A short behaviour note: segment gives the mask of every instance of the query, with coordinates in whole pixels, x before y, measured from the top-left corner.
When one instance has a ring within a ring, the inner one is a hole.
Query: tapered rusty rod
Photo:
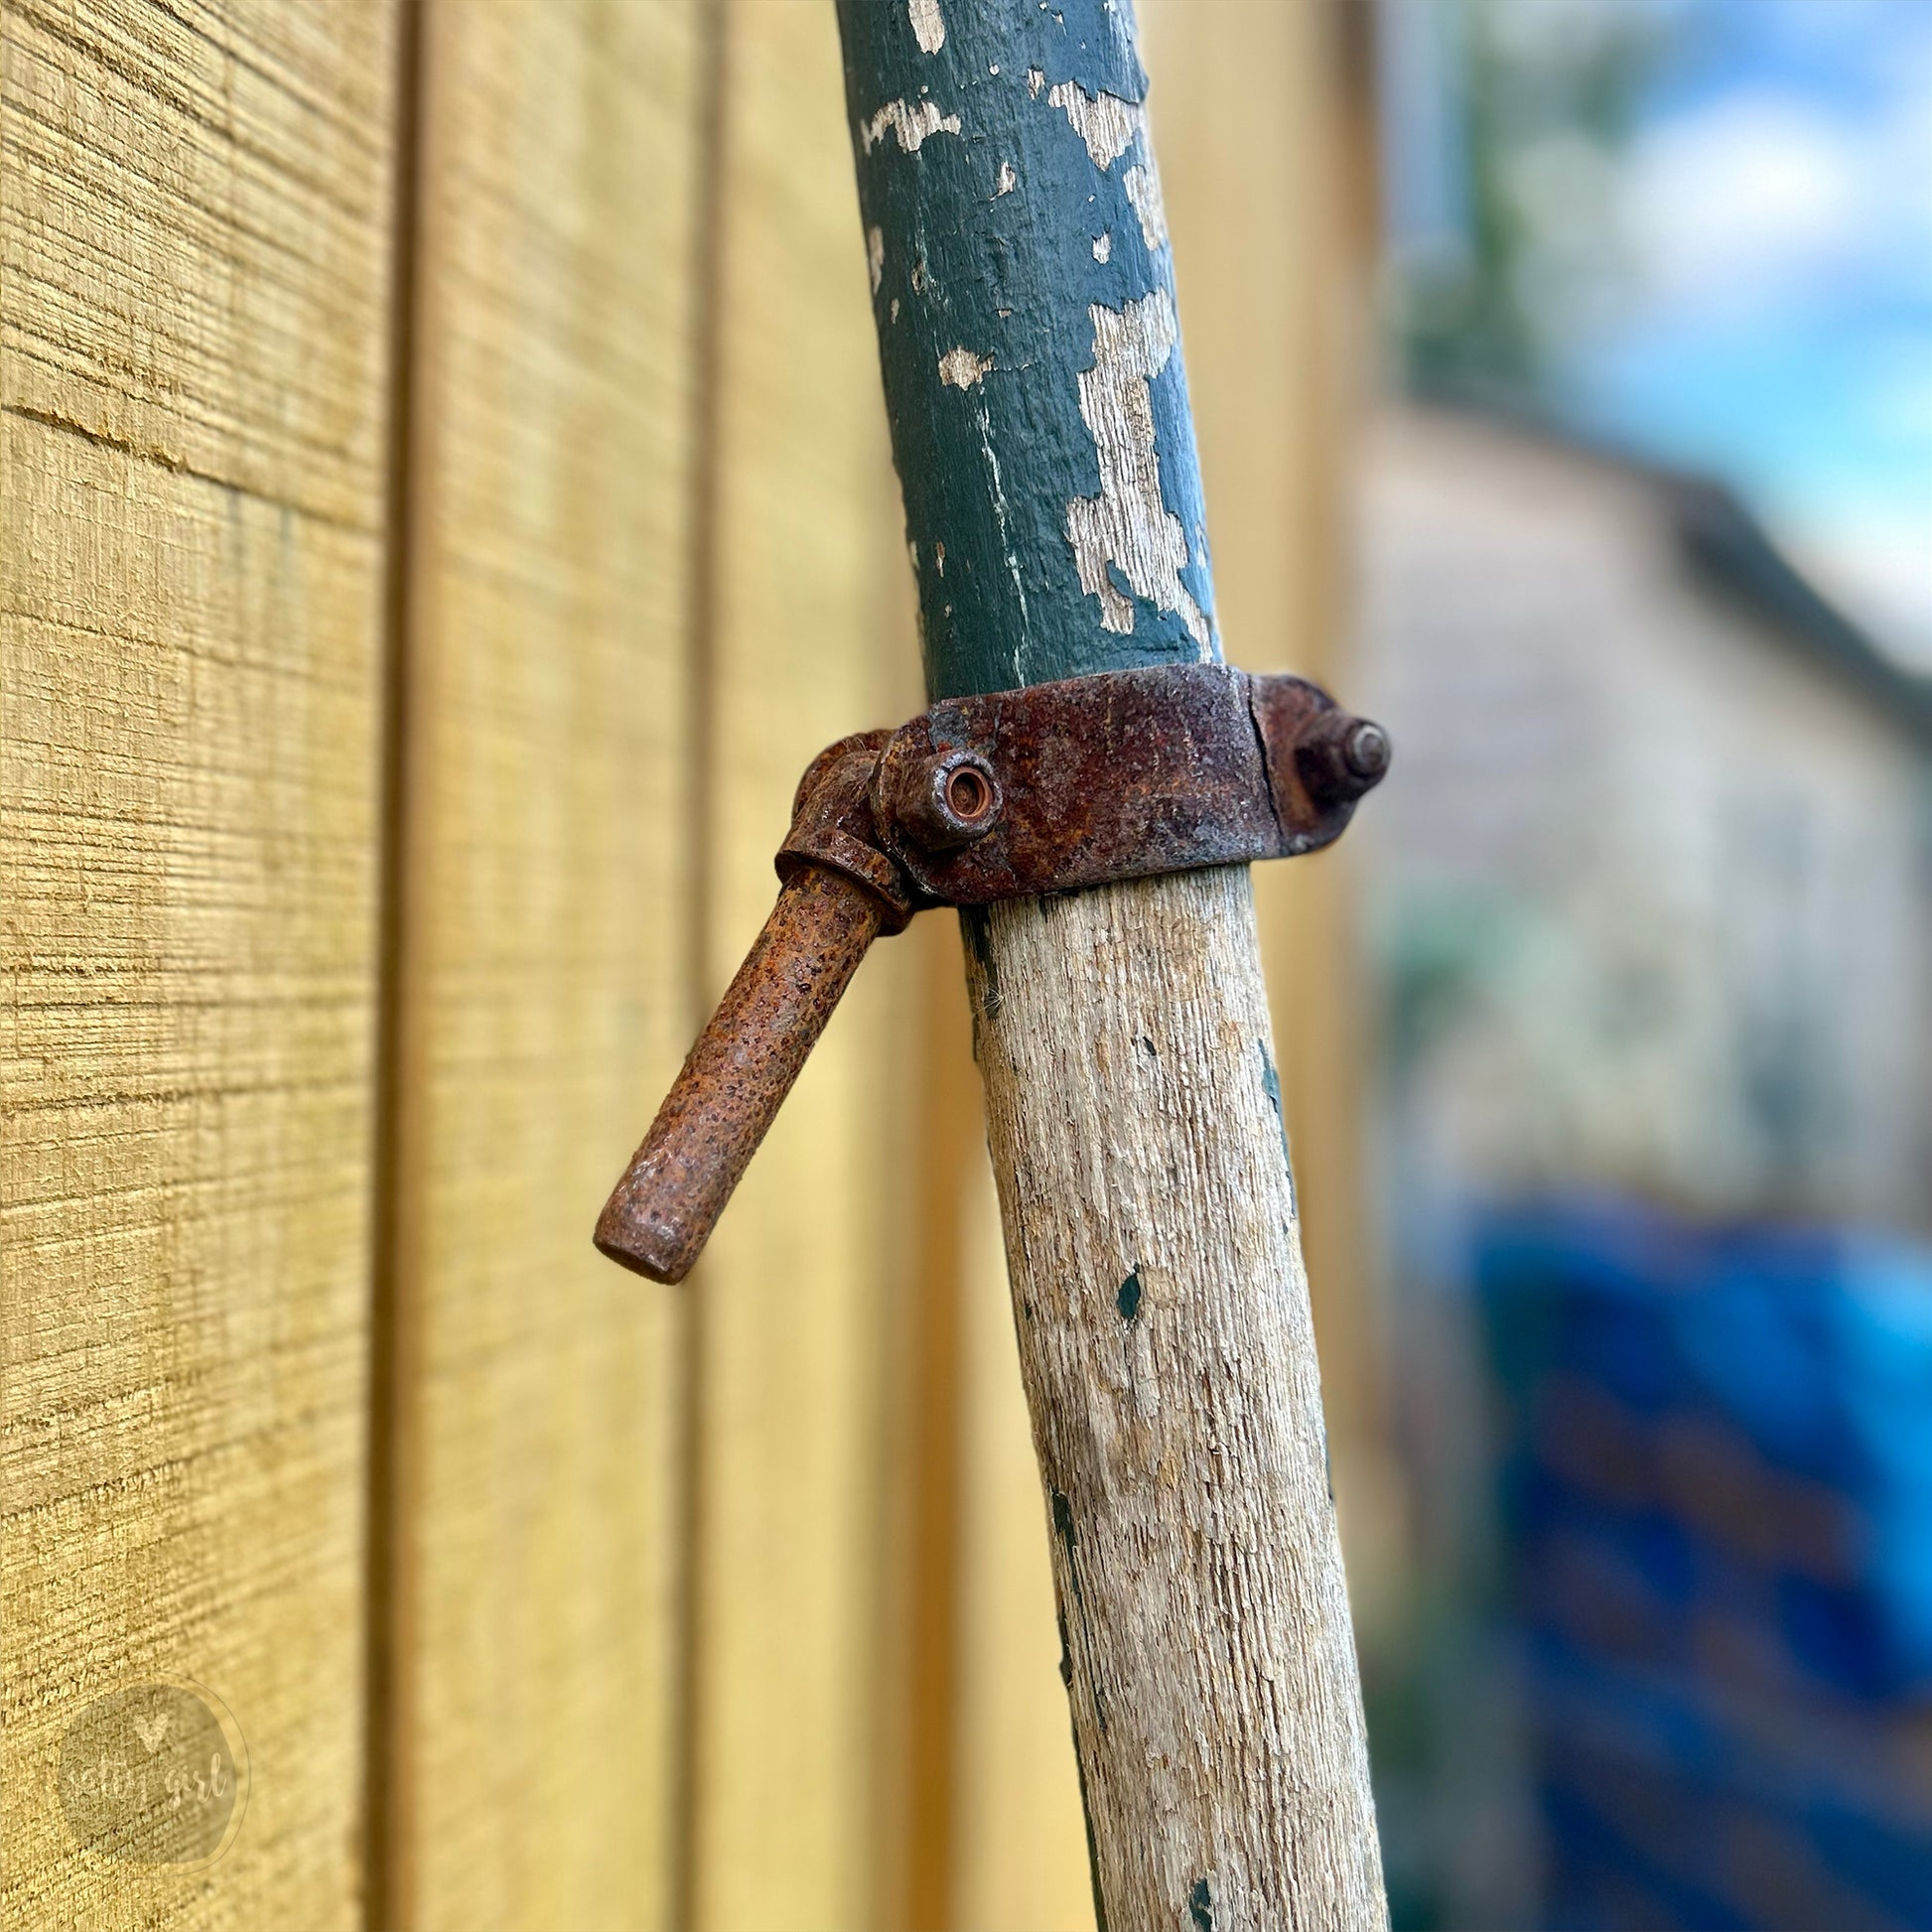
[[[792,870],[758,939],[694,1046],[642,1143],[603,1210],[594,1237],[596,1247],[613,1260],[654,1281],[672,1285],[687,1275],[868,949],[893,916],[883,900],[848,877],[810,864]]]

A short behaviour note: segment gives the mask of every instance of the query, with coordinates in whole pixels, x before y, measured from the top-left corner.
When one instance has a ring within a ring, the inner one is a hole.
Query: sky
[[[1628,449],[1728,480],[1817,584],[1892,650],[1932,671],[1932,0],[1491,0],[1520,15],[1526,35],[1580,32],[1608,9],[1647,7],[1666,30],[1604,195],[1570,198],[1618,257],[1617,294],[1564,332],[1552,389],[1554,405],[1581,427]],[[1542,175],[1547,184],[1573,181],[1553,140]],[[1425,0],[1387,0],[1406,14]]]

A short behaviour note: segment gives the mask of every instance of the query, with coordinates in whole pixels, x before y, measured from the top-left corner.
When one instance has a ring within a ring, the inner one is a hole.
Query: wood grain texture
[[[695,1660],[693,1926],[712,1932],[842,1932],[872,1922],[878,1881],[885,1580],[886,1377],[913,1185],[903,1062],[917,961],[896,939],[877,946],[804,1071],[688,1286],[702,1330]],[[830,740],[917,709],[916,644],[906,627],[891,485],[831,9],[742,1],[727,13],[715,596],[710,861],[715,899],[709,953],[714,994],[723,988],[773,902],[772,861],[804,763]]]
[[[4,1506],[0,1535],[5,1812],[0,1911],[10,1925],[345,1928],[357,1919],[361,1563],[375,885],[392,9],[384,0],[60,4],[13,0],[0,9],[0,489],[2,493],[0,891],[6,921],[4,1198]],[[60,1736],[89,1699],[126,1682],[188,1676],[228,1704],[250,1745],[254,1787],[233,1849],[206,1872],[110,1863],[75,1850],[54,1802]]]
[[[1026,1387],[1044,1485],[1067,1679],[1100,1898],[1113,1932],[1208,1923],[1220,1928],[1374,1927],[1386,1924],[1343,1573],[1325,1472],[1319,1390],[1246,873],[1241,869],[1172,877],[968,914],[970,976]]]
[[[699,34],[695,4],[432,0],[427,21],[412,571],[397,1293],[396,1691],[390,1725],[394,1926],[649,1928],[670,1922],[678,1299],[610,1267],[588,1241],[599,1203],[686,1045],[691,892],[686,731]]]

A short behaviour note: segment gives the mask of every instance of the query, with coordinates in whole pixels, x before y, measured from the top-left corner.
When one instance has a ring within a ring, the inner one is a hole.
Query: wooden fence
[[[792,782],[821,743],[918,708],[911,599],[886,443],[830,0],[0,0],[0,896],[4,900],[4,1491],[0,1524],[5,1923],[129,1928],[1051,1928],[1091,1923],[1037,1490],[1016,1377],[951,915],[932,915],[870,962],[686,1293],[649,1289],[592,1254],[590,1222],[706,1008],[764,914]],[[1332,481],[1351,367],[1344,55],[1328,6],[1147,0],[1144,23],[1230,650],[1248,666],[1333,669]],[[1265,903],[1350,1556],[1375,1560],[1374,1352],[1356,1262],[1340,873],[1323,860],[1266,885]],[[74,1841],[58,1794],[62,1739],[88,1702],[129,1682],[186,1679],[217,1693],[248,1741],[248,1810],[230,1851],[200,1870],[106,1860]]]

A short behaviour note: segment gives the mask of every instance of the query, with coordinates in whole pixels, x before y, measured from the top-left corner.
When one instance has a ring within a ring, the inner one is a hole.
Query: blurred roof
[[[1887,718],[1932,746],[1932,678],[1909,671],[1832,604],[1787,559],[1736,496],[1725,485],[1682,474],[1657,473],[1672,497],[1676,535],[1688,563],[1715,588],[1744,604],[1780,637],[1873,701]]]
[[[1639,479],[1664,495],[1680,552],[1693,573],[1713,592],[1745,609],[1773,636],[1873,707],[1884,720],[1932,749],[1932,677],[1915,672],[1829,600],[1788,558],[1730,486],[1576,433],[1510,401],[1449,392],[1414,396],[1408,406],[1463,419]]]

